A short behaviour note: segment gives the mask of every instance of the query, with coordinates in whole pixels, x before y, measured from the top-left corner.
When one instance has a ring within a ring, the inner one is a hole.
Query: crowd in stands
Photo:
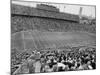
[[[65,31],[63,32],[70,31],[84,31],[94,33],[96,32],[96,26],[94,25],[83,25],[76,23],[68,21],[59,20],[55,19],[45,18],[32,17],[20,16],[12,16],[11,21],[12,19],[11,23],[11,27],[12,31],[11,29],[12,33],[18,32],[24,30],[32,30],[36,29],[42,31],[42,30],[51,31]]]
[[[57,50],[41,50],[39,51],[35,50],[30,53],[24,52],[24,55],[20,63],[21,65],[19,68],[18,65],[16,70],[12,69],[14,68],[10,69],[14,72],[12,72],[13,75],[27,73],[40,73],[55,72],[70,71],[85,70],[91,70],[96,69],[96,53],[95,48],[75,48],[71,49],[71,51],[63,50],[55,49]],[[19,63],[15,64],[16,65]],[[12,65],[14,66],[13,63]],[[16,66],[15,67],[16,69]]]

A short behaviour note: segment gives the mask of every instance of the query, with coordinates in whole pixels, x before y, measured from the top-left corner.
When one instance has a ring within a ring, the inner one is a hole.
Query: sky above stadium
[[[60,9],[61,12],[69,13],[74,14],[79,14],[80,7],[82,7],[83,8],[82,13],[82,15],[93,17],[95,17],[95,13],[96,15],[95,10],[96,12],[95,6],[82,5],[78,5],[66,4],[59,4],[55,3],[57,4],[53,3],[46,3],[38,2],[34,2],[26,0],[22,1],[12,1],[12,3],[22,5],[33,7],[36,7],[37,4],[42,4],[40,3],[45,4],[46,4],[55,6]]]

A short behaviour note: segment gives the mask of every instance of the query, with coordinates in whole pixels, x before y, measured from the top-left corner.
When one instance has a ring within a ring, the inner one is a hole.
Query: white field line
[[[24,46],[26,46],[25,41],[24,31],[22,31],[21,33],[22,35],[23,41],[24,51],[26,47]]]

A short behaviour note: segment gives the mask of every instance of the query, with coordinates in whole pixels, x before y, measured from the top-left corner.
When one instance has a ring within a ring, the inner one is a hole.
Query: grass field
[[[96,35],[91,33],[85,32],[42,32],[34,30],[35,31],[23,31],[15,33],[11,35],[11,48],[16,48],[20,50],[29,49],[41,49],[50,48],[54,47],[53,48],[57,47],[66,46],[89,46],[96,45]]]

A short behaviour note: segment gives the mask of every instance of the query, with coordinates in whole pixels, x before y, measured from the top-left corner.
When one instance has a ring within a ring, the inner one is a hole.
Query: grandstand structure
[[[55,12],[59,12],[59,9],[54,6],[43,4],[37,4],[37,7],[35,8],[48,11]]]
[[[59,12],[59,9],[57,8],[52,7],[54,8],[50,7],[52,6],[46,5],[43,6],[43,4],[41,5],[37,5],[37,7],[36,8],[32,7],[24,6],[20,5],[12,4],[11,14],[14,15],[15,14],[16,15],[20,15],[31,16],[35,17],[33,16],[40,17],[44,17],[57,19],[68,20],[78,22],[79,20],[79,19],[78,15],[75,15],[64,13]],[[55,11],[56,11],[56,12],[55,13]]]
[[[95,27],[93,24],[92,26],[86,25],[88,26],[84,25],[79,24],[80,19],[79,16],[80,15],[75,15],[67,13],[58,12],[58,8],[52,6],[46,5],[43,6],[43,3],[41,7],[41,5],[37,5],[37,8],[36,8],[25,6],[14,4],[12,4],[11,7],[11,15],[12,23],[11,28],[12,26],[12,31],[10,32],[14,33],[12,32],[17,32],[23,30],[30,29],[28,30],[33,29],[43,30],[50,31],[63,31],[76,30],[81,31],[79,30],[86,31],[90,32],[95,33]],[[56,11],[52,10],[51,12],[52,7],[53,9],[57,9],[57,11],[55,10]],[[50,11],[49,9],[50,7]]]

